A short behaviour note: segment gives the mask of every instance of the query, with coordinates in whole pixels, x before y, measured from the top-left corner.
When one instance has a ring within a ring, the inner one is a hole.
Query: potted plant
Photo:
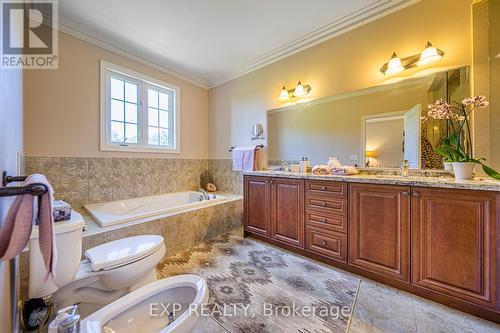
[[[447,137],[444,138],[442,144],[434,149],[437,154],[441,156],[447,161],[452,162],[456,180],[465,180],[472,179],[475,165],[480,164],[486,174],[495,179],[500,180],[500,174],[490,167],[483,163],[484,158],[475,158],[472,153],[472,138],[469,124],[471,114],[476,110],[484,108],[489,105],[484,96],[474,96],[476,97],[466,98],[460,103],[454,102],[450,105],[439,98],[435,103],[428,106],[428,113],[426,117],[423,117],[424,121],[430,119],[438,119],[447,121],[451,130]]]

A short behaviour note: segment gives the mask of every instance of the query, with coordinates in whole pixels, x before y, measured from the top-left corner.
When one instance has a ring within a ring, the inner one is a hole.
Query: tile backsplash
[[[201,185],[211,181],[217,186],[219,191],[234,193],[238,194],[242,193],[242,174],[231,171],[232,165],[230,160],[139,158],[70,157],[35,156],[25,156],[25,174],[40,173],[46,175],[49,181],[53,186],[56,193],[56,199],[62,199],[68,202],[77,210],[81,210],[84,204],[115,200],[188,190],[197,190]]]
[[[232,171],[232,159],[209,159],[208,162],[208,168],[209,174],[212,178],[211,180],[217,187],[219,191],[231,193],[236,194],[243,194],[243,177],[241,172],[236,172]]]

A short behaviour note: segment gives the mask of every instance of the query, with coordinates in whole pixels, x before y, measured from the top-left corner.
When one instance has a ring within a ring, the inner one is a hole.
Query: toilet
[[[109,242],[84,251],[86,260],[81,261],[83,229],[84,223],[83,216],[73,211],[71,220],[54,224],[58,257],[55,269],[55,278],[50,277],[45,281],[46,272],[38,243],[38,227],[34,225],[30,239],[29,298],[40,298],[51,294],[56,308],[60,308],[75,304],[80,304],[80,312],[90,313],[130,292],[156,280],[155,268],[166,253],[163,237],[158,235],[145,235],[129,237]]]
[[[130,293],[90,315],[81,322],[80,333],[118,332],[122,333],[135,332],[184,333],[192,330],[203,312],[202,307],[208,300],[208,288],[206,283],[201,277],[194,275],[179,275],[154,282]]]
[[[206,301],[208,293],[204,279],[193,275],[185,275],[157,281],[155,268],[164,256],[166,251],[163,237],[158,235],[145,235],[129,237],[113,241],[88,249],[85,253],[85,259],[81,261],[84,218],[76,212],[72,212],[71,220],[54,223],[57,251],[57,261],[55,269],[55,276],[45,280],[46,272],[38,241],[39,235],[38,226],[34,226],[30,238],[29,298],[41,298],[51,295],[57,310],[77,303],[82,319],[94,313],[92,322],[118,324],[120,320],[104,320],[108,318],[120,318],[120,314],[115,309],[117,304],[124,314],[126,308],[135,309],[134,305],[141,304],[141,299],[161,297],[165,299],[164,294],[175,295],[180,293],[179,300]],[[185,321],[187,326],[192,321],[196,322],[196,316],[178,318],[169,327],[174,328]]]

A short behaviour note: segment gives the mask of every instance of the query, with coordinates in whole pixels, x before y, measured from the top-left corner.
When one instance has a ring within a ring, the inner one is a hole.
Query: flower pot
[[[470,180],[473,178],[473,174],[475,165],[475,163],[469,162],[452,162],[455,176],[456,181],[457,180]]]
[[[444,170],[447,171],[453,171],[453,167],[452,162],[443,162]]]

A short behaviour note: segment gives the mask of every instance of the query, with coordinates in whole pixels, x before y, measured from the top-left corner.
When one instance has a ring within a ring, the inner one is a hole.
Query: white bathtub
[[[201,193],[193,191],[186,191],[159,195],[107,202],[94,204],[89,204],[84,206],[85,208],[101,227],[106,227],[118,224],[156,216],[184,209],[196,207],[201,207],[225,200],[224,196],[210,194],[211,200],[201,200]]]

